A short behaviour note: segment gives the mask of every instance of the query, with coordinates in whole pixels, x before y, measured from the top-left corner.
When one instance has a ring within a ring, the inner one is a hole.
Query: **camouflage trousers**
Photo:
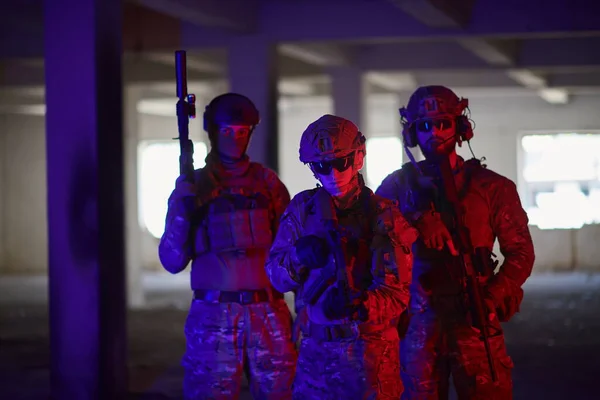
[[[279,299],[269,303],[259,303],[247,305],[241,305],[237,303],[210,303],[196,300],[192,302],[185,326],[187,346],[182,362],[185,371],[184,384],[184,396],[186,400],[211,399],[237,399],[240,393],[243,371],[247,372],[253,399],[275,399],[280,400],[291,399],[291,385],[293,380],[297,356],[295,347],[291,340],[291,315],[284,299]]]
[[[403,400],[432,400],[449,399],[449,377],[451,373],[459,400],[512,400],[512,382],[511,373],[514,363],[507,354],[503,334],[498,321],[491,322],[494,327],[490,332],[493,336],[489,340],[497,376],[497,382],[493,382],[485,348],[478,332],[464,320],[446,321],[442,322],[432,310],[414,314],[411,318],[406,335],[402,340],[400,348],[401,374],[404,387]]]
[[[398,351],[399,341],[396,329],[389,329],[382,333],[366,335],[357,339],[325,342],[308,337],[303,338],[300,345],[296,375],[292,389],[294,400],[342,400],[383,399],[398,400],[402,391],[402,387],[399,374],[399,366]]]

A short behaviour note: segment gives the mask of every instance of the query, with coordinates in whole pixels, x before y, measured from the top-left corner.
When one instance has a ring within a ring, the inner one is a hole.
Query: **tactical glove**
[[[452,255],[457,256],[458,252],[453,243],[452,238],[447,228],[444,224],[439,213],[435,212],[427,211],[418,219],[415,225],[424,243],[430,249],[442,250],[446,244]]]
[[[169,206],[177,209],[178,210],[177,214],[188,217],[192,216],[196,209],[196,204],[195,197],[197,196],[198,192],[197,186],[193,183],[187,182],[182,174],[176,181],[176,185],[171,195]]]

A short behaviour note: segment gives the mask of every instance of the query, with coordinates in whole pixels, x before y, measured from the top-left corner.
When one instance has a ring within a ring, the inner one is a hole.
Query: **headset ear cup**
[[[408,147],[410,147],[410,140],[407,126],[405,123],[402,125],[402,129],[401,133],[404,145]]]
[[[457,130],[459,137],[460,141],[468,141],[472,139],[474,135],[471,123],[466,116],[462,115],[457,118]]]
[[[404,142],[405,142],[406,146],[412,148],[417,146],[416,134],[414,125],[410,125],[406,123],[404,124],[403,125],[403,129],[402,133]]]
[[[211,104],[213,104],[214,100],[210,102],[210,103],[206,105],[205,110],[203,114],[203,128],[207,133],[211,130],[212,120],[213,116],[212,115]]]

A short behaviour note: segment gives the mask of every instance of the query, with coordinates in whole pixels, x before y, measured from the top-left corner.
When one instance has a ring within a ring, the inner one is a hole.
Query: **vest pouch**
[[[230,225],[232,240],[232,247],[239,249],[247,249],[253,247],[253,242],[252,231],[250,221],[250,214],[252,210],[237,210],[230,213]]]
[[[267,209],[253,209],[249,211],[249,218],[251,230],[251,235],[253,242],[253,247],[260,248],[270,248],[273,240],[273,233],[271,229],[271,220],[269,212]]]
[[[207,236],[211,251],[221,251],[228,250],[233,248],[233,241],[231,221],[231,213],[227,212],[228,213],[221,213],[209,214],[207,217]]]

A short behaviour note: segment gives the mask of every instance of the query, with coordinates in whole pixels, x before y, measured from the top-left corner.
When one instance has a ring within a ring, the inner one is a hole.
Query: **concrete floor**
[[[508,347],[516,365],[514,372],[515,400],[538,399],[554,400],[571,398],[581,400],[598,398],[595,382],[600,370],[600,275],[570,274],[538,274],[531,277],[525,287],[526,295],[521,312],[505,327]],[[149,307],[129,312],[129,358],[131,399],[181,399],[181,371],[179,360],[185,345],[182,330],[189,299],[186,278],[156,274],[144,276],[144,283]],[[45,279],[41,277],[1,277],[0,285],[0,399],[45,399],[48,395],[48,369],[49,361]],[[243,399],[251,398],[246,390]]]

